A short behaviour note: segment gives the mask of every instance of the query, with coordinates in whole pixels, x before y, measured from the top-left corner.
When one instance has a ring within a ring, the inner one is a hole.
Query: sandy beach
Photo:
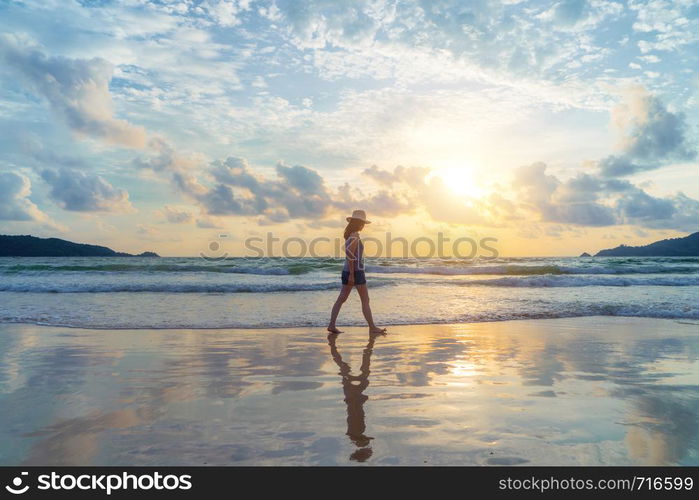
[[[320,329],[218,330],[94,330],[7,324],[0,326],[0,404],[1,464],[100,465],[430,465],[699,464],[698,426],[699,396],[699,323],[686,321],[634,318],[593,317],[470,324],[394,326],[388,335],[370,339],[364,328],[349,328],[332,342]]]

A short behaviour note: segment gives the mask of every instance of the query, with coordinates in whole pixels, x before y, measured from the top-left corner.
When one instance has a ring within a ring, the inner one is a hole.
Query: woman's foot
[[[370,327],[369,332],[369,333],[373,334],[377,334],[386,333],[388,329],[384,328],[380,328],[376,326]]]
[[[327,331],[332,334],[338,334],[343,332],[333,326],[333,327],[328,326],[330,327],[327,327]]]

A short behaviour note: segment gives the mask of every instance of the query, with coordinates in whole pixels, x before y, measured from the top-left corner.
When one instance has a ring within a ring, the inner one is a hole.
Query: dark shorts
[[[362,285],[366,284],[365,272],[358,270],[354,272],[354,285]],[[349,278],[349,271],[343,271],[341,277],[343,285],[347,285]]]

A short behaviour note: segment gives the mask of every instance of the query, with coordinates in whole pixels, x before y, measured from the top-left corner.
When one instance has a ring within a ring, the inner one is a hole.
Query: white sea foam
[[[479,279],[447,282],[451,284],[457,284],[463,286],[525,287],[581,287],[594,286],[617,287],[644,286],[671,286],[675,287],[694,286],[699,286],[699,276],[656,276],[650,277],[620,276],[604,276],[594,275],[590,276],[578,275],[545,275],[541,276],[525,276],[496,278],[483,280]]]
[[[549,265],[517,265],[467,266],[421,266],[417,267],[407,266],[367,266],[366,271],[377,274],[417,274],[455,276],[462,275],[540,275],[595,274],[621,275],[632,274],[661,274],[665,273],[680,274],[699,274],[699,266],[638,265],[608,266],[569,266],[553,264]]]
[[[270,292],[296,292],[338,289],[340,280],[336,282],[314,283],[289,283],[231,284],[179,283],[121,283],[113,284],[107,283],[73,282],[61,284],[57,283],[6,283],[0,284],[0,292],[37,293],[121,293],[125,292],[138,293],[187,293],[191,294],[210,293],[247,293]],[[377,282],[373,286],[381,286],[386,283]]]

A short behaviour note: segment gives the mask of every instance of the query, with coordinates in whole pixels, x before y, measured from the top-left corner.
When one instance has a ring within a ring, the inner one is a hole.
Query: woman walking
[[[330,321],[327,330],[333,334],[343,333],[336,328],[336,320],[342,305],[348,297],[353,287],[356,287],[361,299],[363,314],[369,326],[370,333],[384,333],[387,329],[378,327],[374,323],[370,306],[363,261],[363,245],[358,233],[369,223],[364,210],[354,210],[352,216],[346,219],[348,223],[344,231],[346,257],[341,277],[343,286],[337,299],[332,309]]]

